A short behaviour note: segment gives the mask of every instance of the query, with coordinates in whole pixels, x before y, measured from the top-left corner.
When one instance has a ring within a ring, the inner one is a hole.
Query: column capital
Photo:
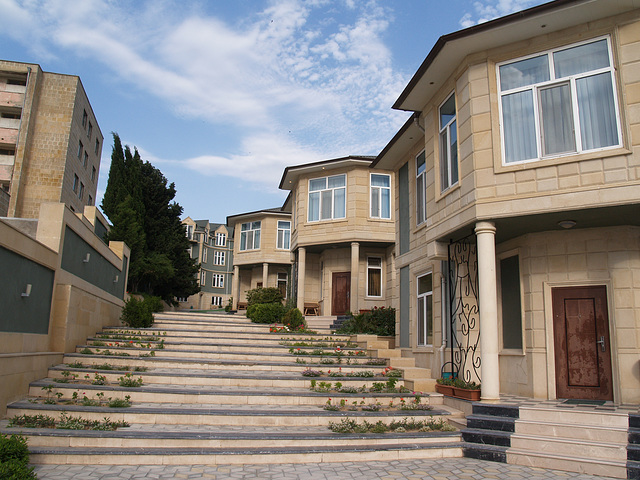
[[[481,221],[476,223],[475,230],[475,234],[490,233],[495,234],[496,230],[495,223],[490,221]]]

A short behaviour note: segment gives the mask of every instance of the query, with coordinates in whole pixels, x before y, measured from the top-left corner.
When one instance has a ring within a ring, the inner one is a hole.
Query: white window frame
[[[603,151],[618,148],[623,145],[621,123],[615,73],[614,58],[612,51],[611,40],[609,36],[601,36],[587,40],[542,51],[496,64],[497,83],[499,99],[499,112],[502,158],[502,164],[506,166],[539,161],[548,158],[557,158],[589,152]],[[616,125],[617,144],[589,149],[584,147],[581,131],[577,93],[576,80],[595,76],[604,73],[610,73],[613,98],[613,106]],[[543,135],[541,121],[540,91],[550,87],[556,87],[564,84],[569,85],[571,94],[571,106],[573,118],[574,150],[570,151],[545,155],[543,151]],[[526,159],[508,161],[505,143],[505,125],[503,107],[503,98],[509,95],[525,92],[532,90],[532,95],[534,119],[536,156]],[[593,70],[563,77],[556,77],[553,55],[561,51],[597,42],[606,39],[609,64],[607,68],[598,68]],[[510,64],[542,56],[547,56],[550,80],[512,88],[503,91],[501,84],[500,68]]]
[[[458,160],[458,154],[457,150],[458,146],[457,135],[457,105],[455,92],[452,92],[438,108],[438,117],[439,119],[440,171],[441,192],[444,192],[457,184],[459,175]],[[443,124],[442,119],[442,109],[452,98],[454,103],[454,115]],[[455,136],[455,143],[451,143],[452,136]]]
[[[226,246],[226,234],[221,232],[217,232],[215,235],[215,245],[218,246]]]
[[[308,203],[307,222],[315,222],[346,218],[347,194],[346,188],[347,184],[347,174],[334,175],[309,179],[308,186]],[[344,203],[343,207],[344,215],[340,216],[336,211],[336,195],[341,189],[344,193]],[[318,195],[318,218],[312,218],[311,199],[312,195]],[[327,195],[330,195],[331,207],[331,214],[327,217],[323,217],[323,208],[326,201],[328,201]],[[343,185],[332,187],[329,186],[330,179],[336,179],[343,176],[344,180]],[[323,181],[325,181],[325,187],[320,189],[312,189],[311,183]]]
[[[286,301],[287,297],[288,283],[288,274],[285,272],[278,272],[277,275],[277,287],[278,289],[283,282],[284,284],[284,293],[283,297]]]
[[[204,245],[203,243],[203,248],[202,263],[207,263],[208,255],[208,249]]]
[[[220,296],[212,296],[212,305],[220,307],[222,306],[222,297]]]
[[[432,272],[427,272],[416,277],[416,291],[417,295],[416,302],[417,313],[416,318],[416,330],[417,346],[432,346],[432,343],[427,342],[429,330],[433,339],[433,319],[434,315],[433,308],[433,279],[434,277]],[[426,276],[431,276],[431,290],[420,293],[420,279]],[[421,317],[424,324],[421,329]],[[431,318],[427,317],[429,312],[431,313]],[[427,308],[429,304],[431,308]],[[421,336],[421,331],[422,329],[422,339]]]
[[[367,297],[378,298],[382,298],[382,287],[383,283],[382,274],[382,256],[367,256],[367,268],[366,293]],[[374,271],[379,271],[379,283],[378,288],[380,293],[379,295],[375,295],[370,292],[369,285],[370,287],[369,274]],[[379,265],[372,265],[370,261],[374,259],[379,260]]]
[[[370,214],[371,218],[386,219],[391,219],[391,176],[387,174],[371,173],[370,176]],[[388,181],[388,186],[374,186],[373,181],[374,177],[386,177]],[[388,215],[383,215],[383,204],[386,203]],[[386,199],[385,196],[385,191],[386,193]]]
[[[217,288],[224,288],[224,274],[219,274],[213,273],[212,276],[212,287]]]
[[[201,272],[201,285],[206,285],[206,272],[207,271],[203,270]]]
[[[420,225],[426,221],[426,158],[425,149],[415,156],[416,176],[415,184],[416,190],[416,226]],[[423,168],[421,169],[418,162],[421,155],[423,158]]]
[[[261,221],[254,221],[252,222],[246,222],[241,224],[240,247],[239,251],[260,250],[261,225]]]
[[[215,251],[214,254],[214,265],[219,265],[224,266],[226,261],[226,252],[222,251]]]
[[[277,229],[276,248],[283,250],[290,250],[291,228],[291,221],[277,220]],[[284,228],[284,224],[288,224],[288,228]],[[280,225],[283,224],[283,226]]]

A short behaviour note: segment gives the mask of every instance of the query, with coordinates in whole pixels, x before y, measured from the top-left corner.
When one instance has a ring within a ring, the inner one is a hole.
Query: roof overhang
[[[393,169],[396,161],[404,155],[419,139],[423,138],[424,134],[418,124],[419,120],[419,113],[417,112],[411,116],[379,154],[371,165],[372,168]]]
[[[640,0],[556,0],[440,37],[419,68],[394,104],[393,109],[412,111],[421,111],[428,102],[443,85],[451,74],[462,62],[464,58],[470,54],[514,43],[543,34],[561,30],[604,18],[624,13],[640,7]]]
[[[356,166],[369,166],[376,157],[368,156],[348,156],[339,158],[311,163],[295,166],[286,167],[280,182],[279,188],[283,190],[290,190],[297,182],[297,180],[300,175],[326,172],[342,168]]]
[[[279,208],[274,208],[270,209],[267,209],[227,216],[226,223],[232,230],[236,223],[244,220],[257,217],[276,216],[291,216],[291,213],[283,210]]]

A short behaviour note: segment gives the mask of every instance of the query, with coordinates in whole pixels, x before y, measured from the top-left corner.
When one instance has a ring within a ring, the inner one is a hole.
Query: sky
[[[377,155],[409,117],[407,112],[391,110],[392,105],[440,36],[546,2],[542,0],[28,0],[0,0],[0,59],[39,64],[44,71],[80,76],[104,138],[97,197],[98,206],[107,183],[114,132],[176,185],[176,201],[184,208],[183,216],[224,224],[226,216],[282,206],[288,192],[277,189],[285,167],[351,155]]]

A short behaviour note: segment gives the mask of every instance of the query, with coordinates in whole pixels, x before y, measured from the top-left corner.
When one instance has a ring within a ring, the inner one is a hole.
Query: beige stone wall
[[[292,243],[292,249],[302,246],[357,241],[369,241],[374,240],[393,242],[395,238],[394,216],[395,212],[395,194],[392,181],[391,204],[392,219],[384,220],[370,217],[370,173],[392,174],[393,172],[384,170],[372,169],[364,166],[338,169],[333,169],[326,172],[301,175],[294,188],[295,200],[296,228]],[[346,218],[311,222],[307,222],[308,208],[308,188],[309,180],[327,175],[332,176],[346,173],[347,177],[346,206]]]
[[[602,285],[607,287],[609,319],[613,357],[614,397],[618,403],[640,403],[640,227],[610,227],[531,234],[499,245],[497,252],[516,251],[520,256],[524,316],[525,348],[524,355],[500,355],[501,379],[501,392],[545,398],[555,398],[555,373],[553,355],[553,322],[551,308],[551,288],[561,286]]]
[[[291,264],[291,259],[290,250],[277,249],[277,224],[278,220],[285,221],[291,221],[289,214],[276,215],[268,214],[258,214],[254,216],[248,216],[240,220],[235,224],[234,237],[234,265],[246,265],[267,263],[286,264]],[[241,224],[254,221],[261,221],[261,229],[260,248],[255,250],[240,251]]]

